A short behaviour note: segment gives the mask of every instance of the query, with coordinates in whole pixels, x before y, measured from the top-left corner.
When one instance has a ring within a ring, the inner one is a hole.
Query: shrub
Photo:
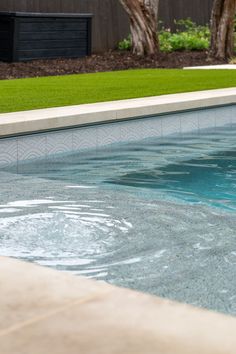
[[[123,40],[118,43],[118,49],[121,50],[130,50],[131,48],[131,35],[130,35],[125,39]]]
[[[204,50],[209,48],[210,38],[210,30],[208,26],[200,26],[195,23],[189,19],[184,20],[175,21],[177,29],[175,33],[171,33],[169,29],[162,28],[159,33],[160,49],[165,52],[185,50]]]
[[[160,51],[167,52],[186,50],[205,50],[209,48],[210,38],[210,31],[209,26],[200,26],[195,23],[190,19],[180,20],[175,22],[177,28],[176,32],[172,33],[170,29],[162,28],[159,32]],[[120,50],[131,50],[131,37],[129,34],[129,37],[120,42],[118,46]]]

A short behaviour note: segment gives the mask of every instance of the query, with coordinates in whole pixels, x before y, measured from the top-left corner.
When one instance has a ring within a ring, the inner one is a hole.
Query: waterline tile
[[[0,166],[5,166],[13,163],[22,162],[45,157],[49,158],[57,155],[83,151],[89,149],[94,149],[111,146],[114,144],[132,141],[137,141],[151,137],[163,137],[173,135],[181,135],[185,133],[192,132],[198,133],[206,129],[215,129],[222,126],[236,123],[236,105],[230,106],[197,110],[157,116],[129,120],[69,129],[58,131],[18,137],[14,138],[6,138],[0,140]]]

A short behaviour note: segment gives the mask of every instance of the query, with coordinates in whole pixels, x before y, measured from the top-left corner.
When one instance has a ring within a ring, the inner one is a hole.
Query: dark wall
[[[128,19],[119,2],[119,0],[0,0],[0,11],[21,11],[44,12],[90,12],[94,14],[93,25],[93,43],[92,47],[94,52],[103,51],[114,47],[118,41],[124,38],[129,32],[129,24]],[[160,0],[160,18],[167,27],[173,27],[173,20],[190,17],[198,23],[204,24],[209,22],[210,12],[213,0]]]
[[[174,28],[174,20],[185,19],[189,17],[198,24],[206,25],[205,24],[209,23],[213,1],[215,0],[160,0],[159,17],[164,23],[166,27]]]

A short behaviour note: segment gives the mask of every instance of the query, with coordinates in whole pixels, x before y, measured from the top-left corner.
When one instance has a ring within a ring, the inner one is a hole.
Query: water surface
[[[185,302],[236,315],[236,138],[236,126],[231,126],[212,131],[163,139],[146,139],[139,142],[123,144],[84,153],[58,156],[44,161],[19,165],[17,174],[14,167],[0,170],[0,254],[15,257],[58,269]]]

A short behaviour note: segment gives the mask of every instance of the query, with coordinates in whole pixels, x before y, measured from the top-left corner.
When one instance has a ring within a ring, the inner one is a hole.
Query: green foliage
[[[210,38],[210,30],[208,26],[200,26],[195,23],[189,18],[185,20],[180,20],[175,22],[177,29],[175,33],[171,33],[169,29],[162,28],[159,33],[160,50],[166,52],[186,50],[205,50],[209,48]]]
[[[131,48],[131,35],[130,35],[122,41],[121,40],[118,44],[118,49],[121,50],[130,50]]]
[[[186,50],[205,50],[209,48],[210,38],[210,31],[209,26],[200,26],[195,23],[189,18],[184,20],[180,20],[175,22],[177,29],[174,33],[169,29],[162,27],[159,33],[160,50],[164,52],[168,52]],[[120,50],[131,50],[131,37],[129,34],[129,37],[120,42],[118,46]]]

